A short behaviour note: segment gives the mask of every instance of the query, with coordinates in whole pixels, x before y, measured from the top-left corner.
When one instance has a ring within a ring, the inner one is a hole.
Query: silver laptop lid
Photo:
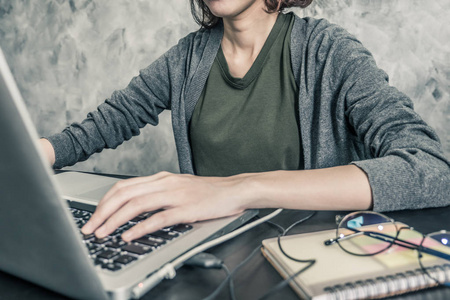
[[[74,298],[107,299],[106,294],[87,255],[87,251],[78,236],[75,226],[71,221],[66,204],[59,196],[48,165],[38,146],[38,137],[4,57],[3,53],[0,48],[0,191],[0,269],[6,272]]]

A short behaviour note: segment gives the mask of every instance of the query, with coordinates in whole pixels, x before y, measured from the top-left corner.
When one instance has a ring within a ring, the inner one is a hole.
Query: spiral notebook
[[[290,281],[290,285],[301,298],[308,299],[352,299],[381,298],[433,287],[437,285],[433,280],[423,273],[418,262],[418,257],[416,251],[394,245],[388,250],[374,256],[356,256],[346,253],[336,244],[329,246],[324,245],[325,240],[335,237],[335,229],[317,232],[281,237],[281,245],[286,253],[296,258],[303,259],[316,259],[316,263],[311,267]],[[272,238],[262,241],[262,253],[267,259],[283,277],[287,278],[303,268],[305,264],[296,262],[286,257],[280,250],[276,238]],[[450,266],[449,262],[427,254],[422,260],[427,268],[427,271],[437,278],[450,278]]]

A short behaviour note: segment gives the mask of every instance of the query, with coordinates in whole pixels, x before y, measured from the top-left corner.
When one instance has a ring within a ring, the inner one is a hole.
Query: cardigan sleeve
[[[354,132],[359,142],[363,144],[366,153],[367,159],[351,162],[367,174],[372,191],[373,209],[377,211],[387,211],[405,209],[415,209],[427,207],[445,206],[450,204],[450,164],[442,152],[439,138],[431,127],[426,124],[418,114],[414,111],[412,102],[406,95],[389,85],[387,73],[378,68],[371,54],[360,42],[340,28],[330,31],[331,49],[330,63],[334,71],[331,80],[336,88],[339,100],[344,102],[346,120],[350,130]]]
[[[134,77],[125,89],[113,92],[110,98],[98,106],[97,110],[89,113],[86,119],[79,123],[73,123],[60,133],[47,137],[54,148],[56,161],[53,167],[57,169],[85,160],[95,153],[100,152],[105,148],[115,148],[133,136],[139,135],[141,130],[146,124],[157,125],[159,120],[157,115],[166,109],[170,109],[173,96],[181,90],[180,84],[185,73],[185,62],[192,34],[180,40],[178,44],[173,47],[149,66],[141,71],[138,76]]]

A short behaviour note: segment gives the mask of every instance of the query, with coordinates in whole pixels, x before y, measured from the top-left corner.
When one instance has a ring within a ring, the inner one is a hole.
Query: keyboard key
[[[148,216],[148,214],[146,213],[144,214],[142,214],[137,216],[131,220],[129,221],[132,222],[136,223],[146,219]]]
[[[103,244],[109,241],[111,238],[112,237],[108,236],[107,237],[99,239],[100,238],[94,237],[96,238],[91,241],[91,242],[97,244]]]
[[[83,240],[86,241],[87,241],[94,238],[95,236],[93,233],[92,234],[86,235],[83,234]]]
[[[94,264],[97,266],[98,265],[103,265],[105,264],[105,260],[99,258],[95,258],[94,260]]]
[[[97,254],[97,257],[105,259],[111,259],[118,255],[119,253],[115,251],[108,249],[107,249]]]
[[[152,250],[152,248],[147,246],[143,246],[134,244],[129,244],[121,248],[123,249],[121,250],[125,251],[140,255],[151,252]]]
[[[109,263],[101,265],[103,267],[101,268],[107,269],[111,271],[117,271],[121,269],[122,267],[122,265],[117,263]]]
[[[131,223],[127,223],[123,225],[118,228],[117,230],[120,230],[125,231],[129,229],[135,225]]]
[[[149,246],[153,247],[157,247],[165,243],[161,241],[157,241],[153,239],[151,239],[147,237],[144,237],[137,239],[132,242],[135,242]]]
[[[123,246],[127,245],[127,243],[125,241],[121,240],[114,240],[110,242],[105,245],[112,248],[121,248]]]
[[[90,255],[92,255],[98,252],[102,249],[103,249],[100,245],[94,244],[89,244],[91,243],[87,244],[87,247]]]
[[[131,228],[134,225],[130,223],[126,223],[128,224],[125,224],[121,226],[114,231],[112,235],[120,235],[124,232]]]
[[[77,227],[81,229],[86,223],[88,221],[82,220],[84,219],[80,219],[76,221],[76,223]]]
[[[129,255],[123,255],[113,261],[116,263],[119,263],[125,265],[126,265],[133,261],[137,260],[137,258],[133,256]]]
[[[176,233],[170,234],[167,232],[161,230],[154,232],[148,235],[151,236],[164,239],[167,240],[171,240],[178,236],[180,234]]]
[[[73,216],[76,218],[82,218],[88,215],[88,212],[79,210],[72,212]]]
[[[191,225],[183,224],[179,224],[174,226],[173,225],[172,230],[180,233],[183,233],[192,229],[192,226]]]

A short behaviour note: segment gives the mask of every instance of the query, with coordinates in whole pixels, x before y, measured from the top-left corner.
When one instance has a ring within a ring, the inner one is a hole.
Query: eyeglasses
[[[443,285],[450,286],[450,279],[445,274],[445,270],[442,263],[436,262],[436,259],[431,259],[430,255],[436,257],[450,261],[450,232],[443,230],[426,235],[414,230],[414,228],[401,223],[396,222],[392,219],[382,214],[369,211],[353,212],[343,217],[337,217],[336,222],[338,225],[336,232],[336,238],[325,241],[324,244],[328,246],[337,243],[341,249],[350,254],[360,256],[372,256],[388,250],[394,245],[418,251],[418,262],[423,272],[438,284]],[[446,264],[445,268],[450,268],[450,264]]]

